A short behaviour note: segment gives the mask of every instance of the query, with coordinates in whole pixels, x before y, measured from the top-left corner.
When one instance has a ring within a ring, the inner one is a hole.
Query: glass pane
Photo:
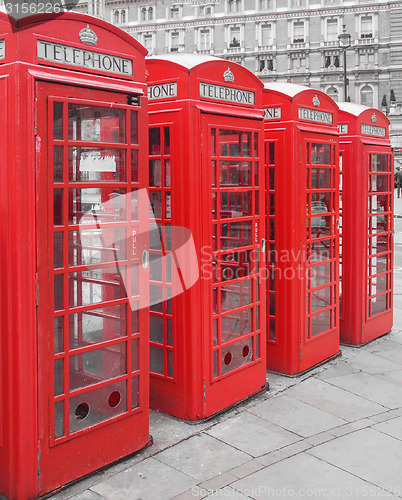
[[[69,372],[69,379],[70,391],[80,388],[89,386],[127,373],[126,360],[126,342],[78,354],[70,357]]]
[[[326,237],[331,235],[331,216],[322,216],[318,217],[311,217],[311,238],[319,238]]]
[[[243,162],[232,161],[230,162],[224,161],[220,163],[220,183],[221,187],[234,186],[252,186],[253,179],[252,178],[252,162],[242,161]]]
[[[63,436],[64,434],[64,401],[59,401],[54,404],[54,412],[55,428],[54,430],[56,439]]]
[[[320,286],[325,284],[331,281],[331,268],[333,264],[329,262],[318,266],[311,267],[308,271],[309,283],[309,287],[312,288]]]
[[[377,172],[387,172],[388,170],[388,156],[386,155],[372,155],[372,171]]]
[[[64,359],[57,359],[54,363],[54,395],[56,396],[64,393],[63,382],[64,379],[63,375]]]
[[[310,317],[311,327],[311,338],[330,329],[331,327],[331,318],[332,310],[328,310],[320,314]]]
[[[221,219],[226,218],[234,218],[253,215],[252,200],[252,191],[244,191],[246,192],[235,193],[231,192],[227,193],[221,193],[221,211],[220,213]]]
[[[164,163],[165,167],[165,187],[170,187],[171,185],[171,175],[170,162],[171,161],[166,159]]]
[[[331,206],[331,193],[313,193],[309,195],[310,203],[311,214],[324,213],[331,211],[332,207]]]
[[[91,182],[95,181],[108,182],[126,182],[126,151],[117,149],[92,148],[88,147],[68,147],[68,158],[69,180],[73,182]]]
[[[223,343],[235,339],[240,336],[251,332],[253,327],[252,324],[252,308],[241,311],[235,312],[221,318],[221,343]]]
[[[164,155],[170,155],[170,128],[168,127],[164,127]]]
[[[373,316],[389,309],[388,304],[388,294],[385,294],[380,296],[372,298],[371,301],[371,315]]]
[[[131,150],[131,182],[138,182],[138,150]]]
[[[162,218],[162,207],[161,196],[161,192],[153,191],[152,190],[149,194],[151,206],[153,211],[154,217],[158,219]]]
[[[382,214],[384,215],[377,215],[370,217],[369,222],[369,232],[373,233],[377,233],[386,232],[388,231],[389,216],[386,214]]]
[[[69,407],[70,417],[70,432],[75,432],[82,429],[90,427],[98,423],[102,422],[127,411],[127,392],[126,381],[121,381],[85,393],[71,398]]]
[[[219,129],[219,148],[221,156],[251,156],[251,132],[247,132]]]
[[[311,143],[311,164],[316,164],[331,165],[331,149],[329,144]]]
[[[323,309],[331,305],[331,287],[326,287],[315,291],[310,294],[311,312],[313,313],[321,309]]]
[[[136,338],[131,341],[131,372],[137,371],[139,368],[139,360],[138,362],[139,356],[139,340],[140,339]]]
[[[161,344],[165,343],[163,341],[164,334],[163,336],[163,318],[162,316],[158,316],[151,314],[150,317],[150,340],[157,343]]]
[[[63,180],[63,153],[64,149],[63,146],[54,146],[53,151],[53,168],[54,182],[62,182]]]
[[[372,175],[371,178],[371,191],[374,192],[387,192],[390,190],[389,181],[389,176],[387,175]]]
[[[149,131],[149,154],[152,155],[160,155],[161,153],[161,144],[160,129],[158,128],[150,128]]]
[[[163,375],[164,373],[164,351],[162,347],[158,347],[153,345],[150,345],[150,372],[151,372]]]
[[[390,270],[390,257],[387,253],[387,255],[384,255],[376,257],[371,258],[369,262],[369,275],[373,275],[381,273]]]
[[[53,139],[56,140],[62,140],[63,138],[63,103],[58,102],[54,102],[53,105]]]
[[[116,268],[112,267],[111,268],[95,269],[82,271],[69,274],[69,286],[70,306],[73,307],[89,305],[101,302],[119,299],[126,296],[126,289],[124,284],[125,268],[120,267],[118,273]]]
[[[122,227],[111,227],[100,229],[91,229],[83,227],[80,231],[75,230],[69,232],[69,266],[78,266],[95,264],[113,262],[120,260],[125,259],[126,255],[126,229]],[[113,245],[105,246],[105,240],[113,242]]]
[[[371,289],[370,294],[371,296],[379,294],[389,290],[390,288],[390,275],[388,274],[384,274],[379,276],[374,277],[370,280],[371,284]]]
[[[125,221],[127,217],[127,200],[125,196],[126,189],[90,187],[91,188],[73,189],[69,189],[69,224],[98,224],[119,221]],[[81,220],[84,215],[85,219]]]
[[[55,353],[62,352],[64,351],[63,342],[64,336],[63,332],[64,328],[64,317],[60,316],[62,317],[55,317],[54,320],[54,351]]]
[[[126,112],[123,110],[93,106],[85,104],[68,104],[68,140],[93,142],[126,143]]]
[[[63,266],[63,233],[61,232],[55,232],[54,235],[54,267],[55,269],[64,267]]]
[[[63,225],[63,189],[54,189],[54,226]]]
[[[136,111],[131,111],[131,144],[138,144],[138,112]]]
[[[139,407],[139,378],[138,376],[132,378],[132,407],[133,409]]]
[[[70,349],[92,345],[104,341],[115,339],[126,335],[126,305],[118,305],[114,306],[107,306],[69,315],[69,343]]]
[[[64,308],[63,289],[64,279],[64,275],[62,274],[60,275],[55,275],[54,278],[54,309],[57,310],[61,310]]]
[[[149,186],[152,187],[161,187],[162,185],[161,170],[161,160],[159,159],[154,159],[149,161]]]
[[[222,374],[227,373],[235,369],[245,365],[253,361],[253,342],[252,338],[249,338],[244,341],[233,344],[226,348],[222,349],[221,354],[221,358]]]
[[[221,249],[228,249],[235,248],[252,245],[253,241],[252,232],[252,221],[247,221],[243,222],[229,222],[221,224],[221,234],[220,241]]]
[[[247,280],[231,284],[223,285],[221,289],[221,311],[223,312],[238,308],[252,303],[253,300],[252,295],[252,279]]]
[[[324,168],[320,169],[316,168],[311,168],[311,189],[331,189],[331,175],[332,169]]]
[[[169,350],[167,350],[167,376],[173,378],[173,351]]]

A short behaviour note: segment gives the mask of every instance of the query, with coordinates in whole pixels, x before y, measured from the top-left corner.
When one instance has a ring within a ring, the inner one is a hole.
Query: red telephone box
[[[148,301],[148,271],[139,265],[142,252],[147,250],[148,204],[139,202],[133,211],[134,194],[147,187],[147,106],[144,59],[146,50],[131,37],[107,23],[89,16],[70,13],[56,17],[52,15],[30,17],[12,24],[2,17],[0,21],[0,80],[2,131],[2,152],[0,194],[1,245],[0,432],[0,492],[10,498],[35,498],[142,448],[149,442],[148,309],[139,307]],[[116,235],[112,245],[104,244],[111,231]],[[135,252],[130,234],[138,234]]]
[[[352,103],[340,103],[339,121],[340,143],[341,195],[341,281],[340,334],[342,343],[353,345],[361,345],[389,332],[393,323],[392,291],[393,275],[393,193],[394,189],[393,166],[393,157],[389,137],[389,120],[382,112],[376,109]]]
[[[338,152],[337,105],[329,96],[319,91],[298,85],[285,83],[266,84],[263,93],[263,102],[265,118],[266,204],[267,264],[267,369],[291,375],[298,374],[334,356],[339,353],[338,270],[338,231],[337,227],[338,211]]]
[[[262,83],[250,72],[238,64],[216,58],[189,54],[179,54],[147,60],[149,109],[150,197],[157,223],[165,234],[164,258],[161,267],[153,266],[153,261],[158,259],[158,250],[150,249],[150,263],[151,295],[163,297],[166,301],[150,307],[150,403],[151,407],[187,420],[204,419],[257,392],[266,386],[265,345],[265,306],[262,293],[261,270],[265,264],[261,246],[264,238],[263,154],[263,125],[261,107]],[[173,231],[175,227],[191,230],[198,261],[193,271],[197,275],[195,284],[179,295],[171,291],[184,272],[175,266]]]

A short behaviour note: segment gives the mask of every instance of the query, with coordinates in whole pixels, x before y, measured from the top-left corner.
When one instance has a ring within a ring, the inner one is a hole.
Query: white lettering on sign
[[[98,70],[114,74],[130,76],[133,76],[133,60],[107,54],[93,51],[41,40],[37,40],[37,58],[45,61],[79,67],[83,67],[94,70]]]
[[[333,124],[333,117],[332,113],[330,113],[318,110],[299,107],[298,112],[299,119],[303,119],[320,123]]]
[[[116,157],[113,155],[101,156],[99,152],[95,152],[88,154],[83,152],[80,157],[80,163],[79,167],[80,171],[84,172],[116,172]]]
[[[362,134],[384,137],[386,136],[386,129],[385,127],[373,126],[375,125],[362,124],[362,130],[361,128]]]
[[[264,119],[267,120],[271,120],[280,119],[281,117],[281,108],[279,107],[274,107],[270,108],[265,108],[264,111]]]
[[[348,124],[339,124],[338,126],[338,130],[340,134],[347,134],[348,132]]]
[[[255,101],[255,96],[254,92],[249,91],[240,89],[227,87],[223,86],[200,82],[200,96],[211,99],[244,104],[254,105]]]
[[[168,83],[148,86],[148,99],[151,100],[166,98],[173,97],[177,96],[177,82]]]
[[[5,57],[5,41],[6,40],[2,39],[0,41],[0,59],[4,59]]]

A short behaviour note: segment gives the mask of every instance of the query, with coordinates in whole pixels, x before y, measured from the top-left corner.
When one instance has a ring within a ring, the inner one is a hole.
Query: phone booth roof
[[[376,143],[379,140],[385,140],[389,143],[389,126],[390,122],[386,115],[378,109],[369,107],[359,104],[347,102],[343,102],[339,104],[338,126],[341,140],[343,136],[361,136],[366,142],[374,139]]]
[[[275,122],[292,121],[314,126],[319,125],[319,126],[336,127],[337,123],[338,107],[335,101],[328,95],[322,91],[301,85],[283,82],[273,82],[264,84],[263,95],[263,102],[265,123]]]
[[[148,51],[139,42],[122,30],[106,22],[92,16],[73,12],[67,12],[62,14],[42,14],[30,16],[17,21],[3,14],[0,18],[0,30],[6,22],[10,26],[9,31],[13,31],[13,42],[6,47],[8,62],[21,61],[39,66],[64,70],[77,71],[145,83],[145,67],[144,58]]]
[[[178,53],[151,57],[146,59],[146,68],[148,72],[148,97],[150,102],[157,102],[181,99],[192,99],[202,101],[209,101],[209,103],[241,106],[260,109],[262,105],[262,94],[263,83],[251,71],[237,63],[212,56],[197,54]]]

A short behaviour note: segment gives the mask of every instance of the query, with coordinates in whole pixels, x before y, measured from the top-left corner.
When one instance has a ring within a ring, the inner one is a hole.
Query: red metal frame
[[[246,69],[234,63],[203,56],[178,55],[161,59],[147,59],[150,123],[150,191],[157,221],[163,228],[184,227],[192,232],[199,264],[200,277],[192,287],[163,304],[151,308],[151,364],[150,403],[152,407],[183,419],[194,420],[206,418],[259,391],[266,383],[265,350],[265,304],[262,298],[261,270],[265,265],[265,255],[260,251],[265,232],[260,220],[264,209],[262,147],[261,82]],[[161,269],[151,269],[151,287],[161,287],[164,298],[177,277],[174,271],[167,277],[169,264]],[[235,89],[255,98],[255,103],[236,103],[221,98]],[[169,182],[165,182],[167,165],[170,172]],[[170,254],[170,248],[165,244],[164,252]],[[252,262],[252,258],[259,260],[260,264]],[[203,92],[202,85],[211,92]],[[239,274],[233,278],[234,269]]]
[[[393,154],[389,139],[389,120],[383,113],[376,109],[349,103],[341,103],[339,117],[340,145],[340,153],[342,157],[342,185],[341,198],[342,202],[341,311],[341,342],[350,345],[361,345],[389,332],[393,323],[393,308],[392,304],[393,282],[393,193],[394,189],[393,168]]]
[[[291,375],[303,372],[339,353],[338,270],[338,159],[337,104],[325,94],[309,88],[291,84],[266,84],[263,93],[263,104],[265,115],[266,205],[267,262],[268,268],[266,284],[267,310],[267,369]]]
[[[20,21],[8,36],[7,62],[0,61],[0,90],[5,104],[1,111],[9,128],[1,137],[4,148],[1,190],[2,232],[3,237],[1,266],[2,286],[0,377],[2,400],[0,426],[4,440],[0,440],[0,492],[8,497],[23,499],[37,497],[142,448],[149,442],[148,309],[129,308],[141,299],[143,306],[148,298],[148,271],[139,266],[139,291],[127,272],[125,289],[118,271],[137,264],[147,244],[148,205],[140,204],[137,217],[128,217],[132,210],[130,198],[113,198],[115,207],[110,214],[90,204],[92,199],[104,204],[114,193],[129,194],[139,188],[147,188],[147,132],[141,124],[147,123],[144,48],[128,35],[102,21],[73,13],[60,16],[37,16]],[[36,39],[53,39],[66,46],[92,50],[80,43],[79,32],[88,26],[98,35],[98,44],[92,51],[132,60],[134,72],[132,77],[85,71],[76,66],[39,63],[36,53]],[[96,170],[82,166],[89,154],[93,160],[112,163],[111,167]],[[83,213],[92,209],[94,218],[80,234],[78,224]],[[112,249],[103,242],[111,231],[125,233]],[[137,231],[136,254],[133,253],[132,231]],[[125,253],[116,258],[118,245],[125,246]],[[142,98],[141,105],[130,105],[134,97]]]

